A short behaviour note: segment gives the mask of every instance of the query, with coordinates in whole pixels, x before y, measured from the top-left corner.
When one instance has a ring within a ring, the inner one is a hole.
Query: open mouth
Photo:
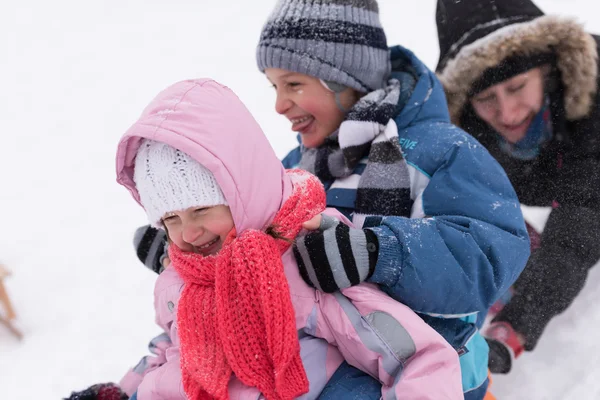
[[[196,251],[205,255],[211,254],[216,248],[220,239],[221,238],[217,237],[216,238],[202,245],[198,246],[195,247]]]
[[[294,132],[298,132],[302,133],[308,129],[314,120],[314,117],[313,117],[309,115],[301,118],[293,119],[289,119],[292,123],[292,129]]]
[[[533,116],[529,116],[519,123],[510,125],[505,125],[505,129],[509,130],[510,131],[519,131],[527,128]]]
[[[533,117],[530,115],[522,121],[516,124],[512,124],[508,125],[503,124],[501,127],[500,133],[502,133],[506,140],[512,143],[516,143],[524,138],[526,134]]]

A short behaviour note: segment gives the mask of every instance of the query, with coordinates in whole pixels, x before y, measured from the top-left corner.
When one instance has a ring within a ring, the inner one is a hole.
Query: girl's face
[[[476,114],[509,142],[513,144],[524,138],[531,122],[542,106],[544,94],[544,73],[542,68],[538,67],[488,88],[472,97],[470,102]]]
[[[219,205],[210,207],[192,207],[182,211],[176,211],[165,214],[162,219],[164,225],[172,242],[184,251],[197,253],[205,256],[217,254],[220,250],[225,239],[234,226],[233,218],[229,207],[224,205]]]
[[[281,69],[267,68],[265,74],[277,92],[275,107],[276,112],[286,117],[292,123],[292,130],[300,134],[303,145],[308,148],[315,148],[321,146],[326,138],[338,129],[345,117],[345,113],[336,105],[335,93],[326,88],[320,80],[314,77]],[[346,110],[352,107],[358,99],[358,93],[350,87],[339,94],[339,99],[342,106]]]

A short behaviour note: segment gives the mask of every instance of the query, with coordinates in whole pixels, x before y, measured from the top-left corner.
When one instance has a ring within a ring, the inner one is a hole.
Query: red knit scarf
[[[172,263],[185,282],[177,313],[181,352],[181,366],[184,389],[189,399],[228,399],[228,384],[232,373],[246,385],[258,388],[268,400],[283,400],[292,399],[308,392],[308,382],[301,360],[294,311],[281,257],[301,229],[301,224],[325,209],[325,191],[317,178],[305,172],[294,170],[287,173],[301,177],[294,185],[293,192],[276,215],[270,228],[289,241],[277,239],[261,230],[248,229],[236,237],[234,231],[229,235],[218,254],[206,257],[198,254],[183,252],[173,244],[168,251]]]

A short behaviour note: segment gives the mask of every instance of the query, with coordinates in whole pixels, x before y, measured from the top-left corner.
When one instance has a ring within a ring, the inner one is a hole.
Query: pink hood
[[[217,180],[231,209],[237,232],[250,228],[261,229],[267,226],[291,191],[291,183],[263,132],[246,107],[230,89],[210,79],[180,81],[162,91],[146,108],[138,120],[125,134],[119,142],[117,154],[117,181],[129,189],[136,201],[140,202],[133,178],[134,159],[143,137],[168,144],[186,153],[211,171]]]
[[[463,399],[458,355],[451,346],[408,307],[394,301],[371,284],[362,284],[333,294],[318,293],[303,282],[292,252],[289,248],[281,257],[289,285],[301,347],[301,355],[310,383],[310,390],[301,400],[316,399],[343,359],[382,382],[382,397],[412,400]],[[238,233],[248,228],[261,229],[268,225],[292,189],[292,178],[287,175],[261,130],[246,108],[231,90],[211,80],[182,81],[161,92],[145,110],[140,118],[126,133],[119,143],[117,157],[117,181],[127,187],[139,203],[139,197],[133,179],[134,159],[142,137],[166,143],[186,153],[212,171],[228,201]],[[158,277],[154,296],[157,322],[168,336],[169,342],[155,361],[141,363],[123,378],[121,385],[130,395],[137,391],[139,400],[186,399],[181,380],[179,342],[176,319],[176,311],[184,283],[174,269],[168,268]],[[255,400],[261,398],[256,388],[247,387],[237,379],[231,379],[229,389],[230,400]],[[343,216],[334,210],[327,210],[329,214],[344,220]],[[150,367],[139,374],[136,369]]]

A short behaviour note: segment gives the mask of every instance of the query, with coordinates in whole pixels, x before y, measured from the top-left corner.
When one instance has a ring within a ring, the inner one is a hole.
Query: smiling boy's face
[[[345,114],[336,103],[335,93],[325,87],[319,79],[307,75],[276,68],[266,68],[265,74],[277,92],[275,107],[276,112],[284,116],[291,122],[293,131],[299,133],[304,146],[308,148],[315,148],[321,146],[326,138],[337,130],[345,118]],[[357,91],[349,88],[338,94],[341,105],[346,110],[352,107],[358,99]]]
[[[181,250],[201,254],[205,256],[217,254],[220,250],[228,234],[234,227],[233,218],[229,207],[224,205],[218,205],[210,207],[192,207],[182,211],[169,212],[163,216],[162,221],[168,233],[170,240],[178,246]]]

